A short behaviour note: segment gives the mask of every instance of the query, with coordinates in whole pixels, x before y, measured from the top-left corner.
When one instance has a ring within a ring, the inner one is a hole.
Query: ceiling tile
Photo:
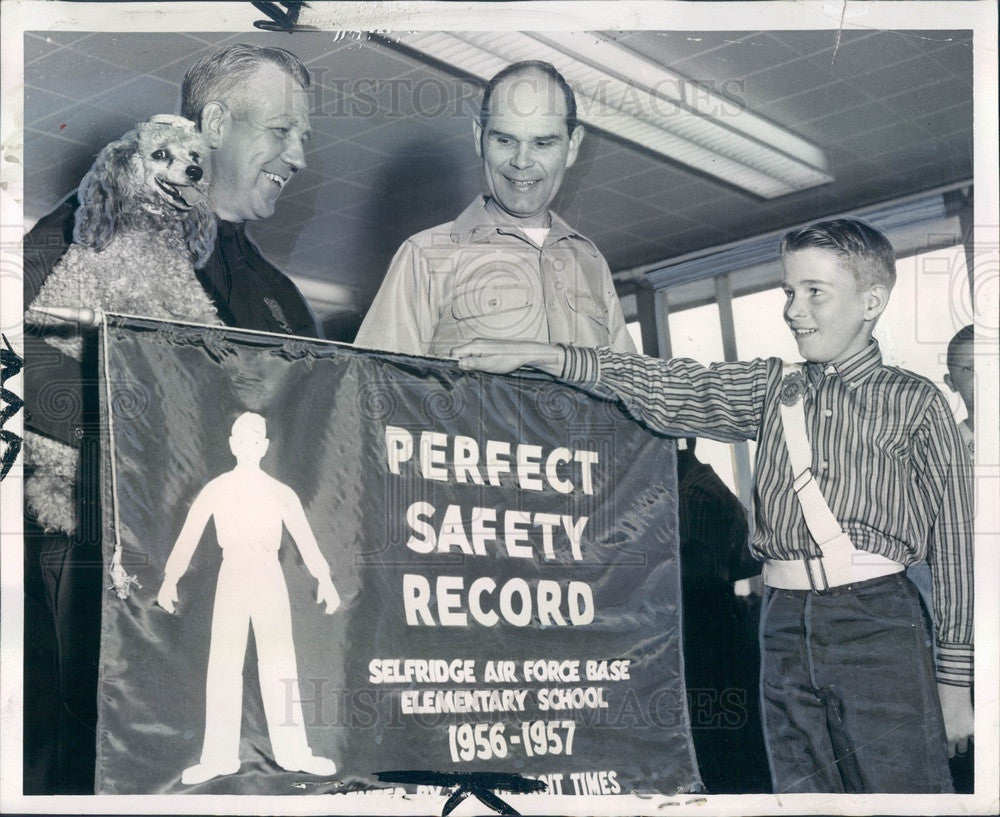
[[[907,118],[921,119],[943,109],[953,107],[955,103],[970,98],[968,86],[958,78],[947,78],[936,83],[923,85],[885,99],[884,104],[890,109]]]
[[[680,184],[687,183],[687,174],[677,167],[650,162],[648,167],[644,167],[638,172],[608,185],[613,189],[630,196],[640,199],[651,197],[665,198]]]
[[[827,49],[832,49],[836,45],[837,30],[817,30],[813,31],[799,30],[779,30],[769,32],[769,36],[804,55],[814,55]]]
[[[24,105],[25,121],[30,122],[36,122],[42,118],[56,115],[59,111],[75,105],[77,101],[70,97],[48,89],[38,88],[29,84],[25,86],[24,99]]]
[[[589,185],[604,185],[613,184],[622,178],[632,175],[649,166],[661,166],[662,162],[654,160],[636,150],[622,146],[619,150],[588,161],[579,161],[567,172]]]
[[[350,42],[335,52],[310,62],[309,67],[319,83],[340,85],[350,92],[370,94],[388,81],[404,76],[425,64],[400,46],[377,40],[359,40]]]
[[[770,104],[777,100],[817,86],[828,84],[831,80],[830,73],[808,58],[803,57],[785,65],[765,69],[747,76],[745,82],[745,93],[752,107],[759,104]]]
[[[25,220],[36,220],[53,209],[58,202],[77,187],[80,181],[92,164],[94,156],[83,145],[47,133],[25,130],[24,164],[31,171],[24,174]],[[45,161],[52,155],[72,157],[70,162],[58,163]]]
[[[849,84],[841,82],[834,82],[821,86],[807,89],[790,96],[777,99],[765,109],[767,118],[806,137],[822,141],[824,137],[822,132],[815,128],[811,128],[806,124],[831,114],[865,105],[871,100],[868,95]]]
[[[869,102],[864,104],[847,108],[816,118],[803,127],[803,132],[816,136],[821,142],[830,143],[869,132],[884,127],[889,119],[888,112],[883,104],[876,102]]]
[[[176,113],[180,106],[176,86],[162,79],[153,76],[143,75],[126,82],[95,97],[89,102],[91,106],[106,110],[113,107],[117,113],[132,119],[133,123],[143,121],[154,115],[164,113]]]
[[[637,53],[669,67],[676,68],[685,60],[703,55],[754,33],[717,31],[702,32],[668,31],[641,31],[639,32],[603,32],[604,35],[621,43]]]
[[[48,56],[55,50],[81,41],[90,35],[86,33],[65,31],[30,32],[25,32],[24,43],[24,60],[26,65],[33,62],[41,57]]]
[[[848,151],[853,151],[867,156],[880,155],[887,151],[892,150],[900,146],[920,141],[925,138],[923,134],[916,131],[909,122],[890,121],[881,123],[877,128],[864,131],[859,130],[855,135],[844,138],[840,142],[840,147]],[[859,122],[859,127],[864,126]]]
[[[971,81],[973,66],[973,44],[967,32],[953,32],[954,37],[944,45],[930,52],[930,56],[949,71],[953,76],[966,81]]]
[[[23,47],[23,52],[24,64],[29,65],[38,60],[48,57],[55,51],[63,47],[63,44],[54,39],[47,34],[35,34],[27,31],[24,36]]]
[[[947,73],[940,64],[926,56],[917,56],[902,62],[889,64],[866,73],[856,81],[857,86],[862,88],[874,98],[878,98],[895,95],[902,91],[945,78]]]
[[[694,56],[674,65],[675,70],[691,79],[718,83],[727,79],[739,79],[754,73],[801,58],[799,51],[765,33],[759,33],[724,45],[708,53]]]
[[[930,135],[941,136],[958,133],[971,139],[973,118],[973,107],[970,99],[956,105],[928,115],[920,114],[915,116],[915,123]]]
[[[627,222],[626,227],[631,234],[648,240],[670,238],[689,230],[702,228],[700,222],[684,216],[676,212],[666,212],[662,210],[653,215]]]
[[[110,112],[104,107],[85,105],[77,105],[62,111],[55,115],[39,119],[33,129],[49,134],[62,136],[83,145],[92,146],[89,152],[92,157],[105,145],[121,136],[134,127],[141,116],[127,110],[117,110]]]
[[[872,54],[879,54],[879,62],[890,62],[884,58],[885,50],[891,45],[881,38],[884,32],[869,30],[857,31],[845,30],[838,36],[836,31],[829,31],[830,39],[826,48],[819,49],[810,56],[811,61],[824,70],[830,79],[839,79],[850,78],[863,73],[872,67]]]

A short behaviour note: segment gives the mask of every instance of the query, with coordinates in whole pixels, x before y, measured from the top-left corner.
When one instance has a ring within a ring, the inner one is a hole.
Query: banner
[[[472,375],[447,362],[372,353],[333,344],[111,316],[102,337],[105,428],[105,558],[115,584],[103,602],[97,781],[98,793],[326,793],[373,789],[404,780],[431,794],[450,780],[536,779],[552,794],[673,793],[698,790],[680,660],[675,458],[673,445],[632,422],[617,406],[543,377]]]

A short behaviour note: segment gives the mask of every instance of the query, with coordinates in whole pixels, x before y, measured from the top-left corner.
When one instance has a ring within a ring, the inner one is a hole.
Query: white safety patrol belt
[[[803,396],[800,392],[794,401],[782,401],[780,407],[784,438],[793,476],[793,487],[808,529],[820,550],[822,556],[793,560],[767,560],[762,571],[765,585],[781,589],[824,590],[904,571],[904,565],[880,555],[857,549],[832,512],[811,471],[812,450],[806,428]],[[790,375],[804,378],[801,364],[784,363],[783,384]]]

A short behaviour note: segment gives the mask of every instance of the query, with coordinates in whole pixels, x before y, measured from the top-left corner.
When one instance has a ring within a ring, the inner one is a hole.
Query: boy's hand
[[[476,370],[498,374],[509,373],[519,368],[528,367],[537,369],[557,377],[562,373],[565,355],[564,350],[560,347],[539,342],[523,341],[502,341],[477,339],[452,349],[451,355],[458,359],[459,367],[466,370]]]
[[[971,689],[967,687],[961,687],[938,683],[938,689],[948,746],[949,757],[954,757],[956,752],[963,753],[967,751],[969,738],[973,736],[974,726],[974,715],[971,697]]]

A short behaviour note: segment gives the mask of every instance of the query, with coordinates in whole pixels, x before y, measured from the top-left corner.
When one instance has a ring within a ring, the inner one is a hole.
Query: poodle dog
[[[25,315],[25,322],[43,330],[47,342],[79,361],[84,350],[80,327],[33,310],[37,307],[72,307],[216,325],[221,325],[215,306],[195,276],[195,269],[205,265],[214,247],[217,220],[207,202],[209,148],[190,120],[175,115],[158,115],[103,148],[78,189],[79,206],[75,213],[74,240],[52,271]],[[25,496],[44,528],[72,533],[76,524],[73,496],[78,463],[78,451],[61,443],[29,432],[25,436],[25,462],[34,468],[32,477],[25,481]]]

